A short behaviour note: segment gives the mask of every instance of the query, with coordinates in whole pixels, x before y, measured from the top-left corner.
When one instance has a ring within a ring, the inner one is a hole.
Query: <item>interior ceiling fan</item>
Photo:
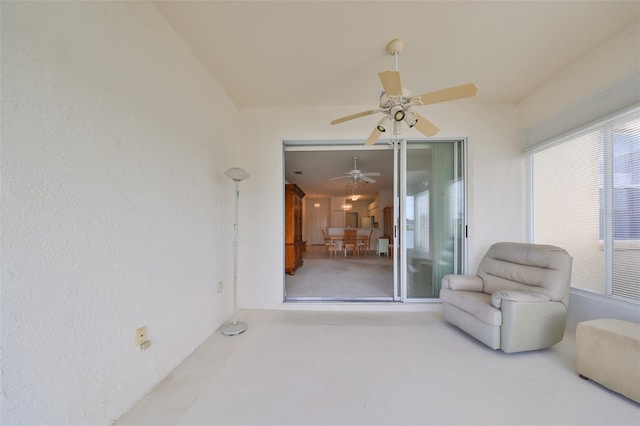
[[[386,131],[389,125],[394,126],[393,131],[397,132],[397,127],[403,120],[410,128],[415,127],[422,133],[428,137],[435,135],[440,130],[435,125],[419,114],[410,109],[415,106],[432,104],[475,96],[477,88],[473,83],[469,83],[423,94],[415,97],[408,91],[402,88],[400,76],[398,69],[398,55],[403,51],[405,43],[403,39],[396,38],[390,41],[386,47],[387,52],[395,57],[395,71],[384,71],[379,73],[379,78],[384,89],[379,96],[379,107],[333,120],[330,124],[334,125],[354,119],[370,115],[377,112],[381,112],[385,115],[380,121],[366,141],[365,145],[374,144],[382,133]]]
[[[331,180],[335,180],[349,178],[352,182],[356,183],[357,182],[362,181],[375,184],[376,180],[371,178],[371,176],[381,176],[380,172],[369,172],[365,173],[357,168],[357,161],[358,157],[354,155],[353,159],[354,163],[353,170],[346,172],[344,176],[341,176],[328,179]]]

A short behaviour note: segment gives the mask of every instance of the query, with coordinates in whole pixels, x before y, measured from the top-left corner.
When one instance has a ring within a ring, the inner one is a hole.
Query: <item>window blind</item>
[[[558,245],[566,249],[573,257],[572,286],[593,292],[634,301],[640,301],[640,109],[633,112],[614,117],[586,130],[574,133],[531,152],[532,178],[532,236],[535,243]]]
[[[611,294],[622,298],[640,301],[640,126],[640,117],[634,117],[630,119],[617,120],[612,123],[611,140],[606,142],[611,143],[611,156],[612,184],[611,205],[607,212],[611,214],[611,233],[610,240],[614,240],[611,252],[612,270]]]

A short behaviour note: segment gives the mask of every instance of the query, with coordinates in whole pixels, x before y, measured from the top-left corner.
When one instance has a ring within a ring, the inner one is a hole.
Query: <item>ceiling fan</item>
[[[407,124],[409,128],[415,127],[422,133],[428,137],[435,135],[440,130],[435,125],[419,114],[410,109],[415,106],[426,105],[476,96],[477,88],[473,83],[469,83],[415,96],[408,91],[402,88],[398,66],[398,55],[403,51],[405,43],[403,39],[397,38],[390,41],[386,47],[387,52],[395,57],[395,71],[384,71],[379,73],[379,78],[384,89],[379,96],[379,107],[333,120],[330,124],[334,125],[354,119],[370,115],[377,112],[381,112],[385,115],[379,122],[364,145],[374,144],[382,133],[386,131],[388,125],[397,126],[403,121]],[[397,127],[392,130],[396,131]]]
[[[352,171],[346,172],[344,176],[341,176],[328,179],[331,180],[335,180],[349,178],[353,183],[357,182],[362,181],[370,183],[374,183],[377,181],[370,176],[381,176],[380,172],[369,172],[365,173],[357,168],[357,162],[358,156],[353,156],[354,165]]]

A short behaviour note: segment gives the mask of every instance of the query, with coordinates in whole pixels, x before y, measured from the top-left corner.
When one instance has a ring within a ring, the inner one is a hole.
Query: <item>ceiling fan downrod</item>
[[[399,55],[403,50],[405,45],[405,41],[401,38],[397,38],[390,41],[386,46],[386,50],[390,55],[394,56],[395,64],[395,71],[399,71]]]

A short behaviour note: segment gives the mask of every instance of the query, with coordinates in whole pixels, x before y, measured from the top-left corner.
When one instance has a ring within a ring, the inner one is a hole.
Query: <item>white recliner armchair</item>
[[[442,280],[440,295],[445,320],[456,326],[493,349],[499,349],[508,353],[540,349],[552,346],[562,340],[566,323],[572,262],[571,256],[563,249],[556,246],[506,242],[500,242],[491,246],[478,267],[477,275],[445,275]]]

